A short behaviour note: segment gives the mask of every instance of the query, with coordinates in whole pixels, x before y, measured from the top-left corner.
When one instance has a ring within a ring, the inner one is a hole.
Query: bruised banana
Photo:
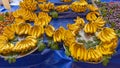
[[[94,12],[90,12],[86,15],[86,19],[89,21],[94,21],[100,16],[99,12],[95,11]]]
[[[39,38],[42,34],[43,36],[44,30],[43,26],[39,25],[35,25],[30,29],[28,34],[34,37]]]
[[[38,5],[41,10],[45,12],[49,12],[49,11],[54,9],[54,3],[48,2],[49,3],[44,2],[43,3]]]
[[[98,32],[97,37],[103,42],[110,42],[114,39],[116,38],[116,34],[114,30],[110,28],[106,27],[107,28],[103,28],[102,31]]]
[[[55,7],[55,10],[59,12],[63,12],[68,11],[69,7],[69,5],[62,5]]]
[[[54,33],[55,29],[52,25],[48,25],[47,27],[46,25],[45,32],[48,37],[52,37]]]
[[[24,1],[20,1],[19,5],[22,9],[23,8],[27,10],[33,11],[37,9],[37,1],[33,0],[22,0]]]
[[[81,1],[76,1],[71,4],[70,6],[72,10],[72,11],[77,12],[84,12],[88,9],[87,8],[88,3],[84,0],[79,0]]]

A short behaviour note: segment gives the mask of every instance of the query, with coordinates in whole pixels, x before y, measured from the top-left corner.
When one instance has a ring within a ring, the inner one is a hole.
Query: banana
[[[46,25],[45,31],[46,35],[50,37],[52,37],[54,33],[55,29],[52,25],[48,25],[47,27]]]
[[[61,0],[64,2],[71,2],[73,0]]]
[[[29,0],[24,0],[20,2],[19,5],[20,7],[30,11],[33,11],[37,9],[37,1],[33,0],[31,0],[27,1]]]
[[[73,21],[75,21],[75,25],[78,26],[84,26],[85,22],[84,19],[79,17],[79,16],[76,17],[78,18]]]
[[[48,0],[36,0],[39,2],[46,2]]]
[[[91,4],[87,5],[87,8],[91,11],[97,11],[98,9],[98,8]]]
[[[69,5],[59,5],[61,6],[57,6],[56,5],[55,10],[59,12],[63,12],[68,11],[69,7]]]
[[[88,3],[84,0],[79,0],[81,1],[74,1],[70,6],[72,10],[72,11],[77,12],[85,12],[87,8]]]
[[[49,11],[54,9],[54,3],[48,2],[49,3],[44,2],[43,3],[38,5],[41,10],[46,12],[50,12]]]

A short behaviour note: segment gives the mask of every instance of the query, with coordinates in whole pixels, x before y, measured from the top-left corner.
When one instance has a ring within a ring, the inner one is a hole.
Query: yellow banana
[[[54,33],[55,28],[51,25],[47,25],[49,26],[46,26],[45,31],[46,35],[50,37],[52,37]]]

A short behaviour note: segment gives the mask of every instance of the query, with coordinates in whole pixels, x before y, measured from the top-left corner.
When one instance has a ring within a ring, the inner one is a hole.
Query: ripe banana
[[[75,25],[80,26],[84,26],[85,22],[84,19],[79,17],[78,15],[77,18],[73,21],[75,21]]]
[[[52,37],[54,33],[55,29],[52,25],[48,25],[47,27],[46,25],[45,32],[48,37]]]
[[[71,2],[73,0],[62,0],[60,1],[67,2]]]
[[[61,6],[57,6],[56,5],[55,10],[59,12],[64,12],[69,10],[69,5],[59,5]]]
[[[98,9],[98,8],[91,4],[88,4],[87,7],[90,11],[97,11]]]
[[[19,4],[20,8],[23,8],[30,11],[33,11],[37,9],[37,1],[33,0],[23,0],[22,2],[21,0]]]
[[[72,10],[72,11],[77,12],[85,12],[87,8],[88,3],[84,0],[79,0],[81,1],[74,1],[70,6]]]
[[[48,2],[49,3],[44,2],[43,3],[38,5],[41,10],[45,12],[49,12],[49,11],[54,9],[54,3]]]
[[[105,27],[107,28],[103,28],[102,31],[100,31],[97,35],[98,38],[103,42],[111,42],[112,40],[116,38],[116,34],[114,30],[110,28]]]
[[[100,16],[99,12],[95,11],[94,12],[90,12],[86,15],[86,19],[89,21],[94,21]]]

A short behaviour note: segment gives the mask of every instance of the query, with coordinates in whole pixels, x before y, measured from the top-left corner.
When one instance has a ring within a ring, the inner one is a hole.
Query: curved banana
[[[75,25],[80,26],[84,26],[85,24],[85,23],[84,19],[79,17],[78,15],[77,18],[73,21],[75,21]]]
[[[46,25],[45,31],[46,35],[50,37],[52,37],[54,33],[55,29],[52,25],[48,25],[47,27]]]
[[[95,21],[100,15],[100,13],[96,11],[92,12],[90,12],[86,15],[86,19],[89,21]]]
[[[23,8],[27,10],[33,11],[37,9],[37,1],[33,0],[22,0],[24,1],[20,1],[19,5],[22,9]]]
[[[77,12],[85,12],[87,8],[88,3],[84,0],[79,0],[81,1],[74,1],[70,6],[72,10],[72,11]]]
[[[38,38],[44,33],[44,29],[43,26],[39,25],[35,25],[29,30],[28,34],[37,38]]]
[[[87,7],[90,11],[97,11],[98,9],[98,8],[91,4],[88,4]]]
[[[57,6],[56,5],[55,10],[59,12],[64,12],[69,10],[69,5],[59,5],[61,6]]]
[[[103,42],[111,42],[112,40],[116,38],[116,34],[114,30],[110,28],[105,27],[107,28],[103,28],[102,31],[100,31],[97,35],[98,38]]]
[[[44,2],[43,3],[38,5],[41,10],[46,12],[50,12],[49,11],[54,9],[54,3],[48,2],[49,3]]]

